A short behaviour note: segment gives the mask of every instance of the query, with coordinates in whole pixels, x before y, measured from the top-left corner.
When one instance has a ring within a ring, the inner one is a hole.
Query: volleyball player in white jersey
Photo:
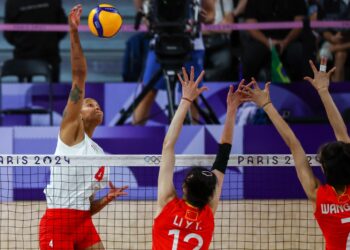
[[[117,188],[109,181],[110,190],[106,196],[99,200],[94,200],[94,193],[99,189],[105,187],[108,181],[108,169],[103,166],[99,167],[79,166],[74,167],[51,167],[50,182],[44,191],[46,195],[47,205],[47,210],[40,222],[39,239],[40,237],[40,249],[62,249],[66,250],[75,249],[105,249],[93,224],[91,216],[97,213],[116,197],[127,194],[123,191],[128,187]],[[77,5],[71,11],[69,17],[71,48],[72,80],[72,87],[62,120],[55,154],[62,155],[100,155],[105,153],[91,138],[96,127],[102,123],[103,114],[99,105],[94,99],[88,98],[84,98],[87,69],[86,62],[81,46],[78,31],[82,9],[82,5]]]

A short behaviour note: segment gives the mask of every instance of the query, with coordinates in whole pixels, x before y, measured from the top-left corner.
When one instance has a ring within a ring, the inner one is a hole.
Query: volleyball
[[[106,38],[110,38],[116,35],[120,29],[123,21],[121,16],[118,11],[114,6],[107,4],[100,4],[90,11],[88,18],[88,25],[90,30],[93,35],[100,37]]]

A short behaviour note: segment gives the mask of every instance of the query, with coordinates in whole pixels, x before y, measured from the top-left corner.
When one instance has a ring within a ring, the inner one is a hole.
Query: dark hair
[[[321,164],[325,174],[327,184],[337,187],[348,185],[350,184],[350,144],[339,141],[335,141],[337,142],[332,142],[325,144],[321,146],[318,152],[318,159]]]
[[[192,205],[201,209],[207,204],[208,204],[210,200],[214,193],[217,182],[217,176],[209,170],[205,168],[201,167],[193,167],[188,173],[185,178],[184,183],[187,192],[186,195],[186,200]]]

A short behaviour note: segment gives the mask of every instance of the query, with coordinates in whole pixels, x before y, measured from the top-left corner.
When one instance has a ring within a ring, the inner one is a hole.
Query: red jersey
[[[176,197],[165,206],[159,215],[155,218],[154,222],[152,235],[153,239],[153,250],[206,250],[208,249],[212,239],[214,228],[214,217],[211,208],[207,205],[202,209],[200,210],[188,204],[182,199]]]
[[[341,195],[338,195],[335,190],[332,186],[326,184],[319,187],[317,192],[316,209],[314,214],[317,221],[322,231],[326,241],[326,250],[341,250],[350,249],[350,186],[347,187],[345,193]]]

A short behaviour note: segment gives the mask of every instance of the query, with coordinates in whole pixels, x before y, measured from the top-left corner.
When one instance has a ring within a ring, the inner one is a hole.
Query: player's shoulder
[[[327,192],[333,189],[332,186],[331,186],[327,184],[323,184],[319,185],[319,186],[317,190],[318,193],[325,192]]]
[[[61,123],[59,134],[60,134],[60,138],[66,145],[71,146],[75,145],[84,140],[85,134],[83,122],[80,120],[76,120],[68,122],[63,119]]]
[[[163,210],[167,208],[169,209],[170,208],[176,207],[183,202],[183,200],[179,198],[176,196],[168,202],[164,207]]]
[[[204,213],[203,214],[209,219],[214,219],[214,213],[212,208],[208,205],[207,204],[203,210]]]

